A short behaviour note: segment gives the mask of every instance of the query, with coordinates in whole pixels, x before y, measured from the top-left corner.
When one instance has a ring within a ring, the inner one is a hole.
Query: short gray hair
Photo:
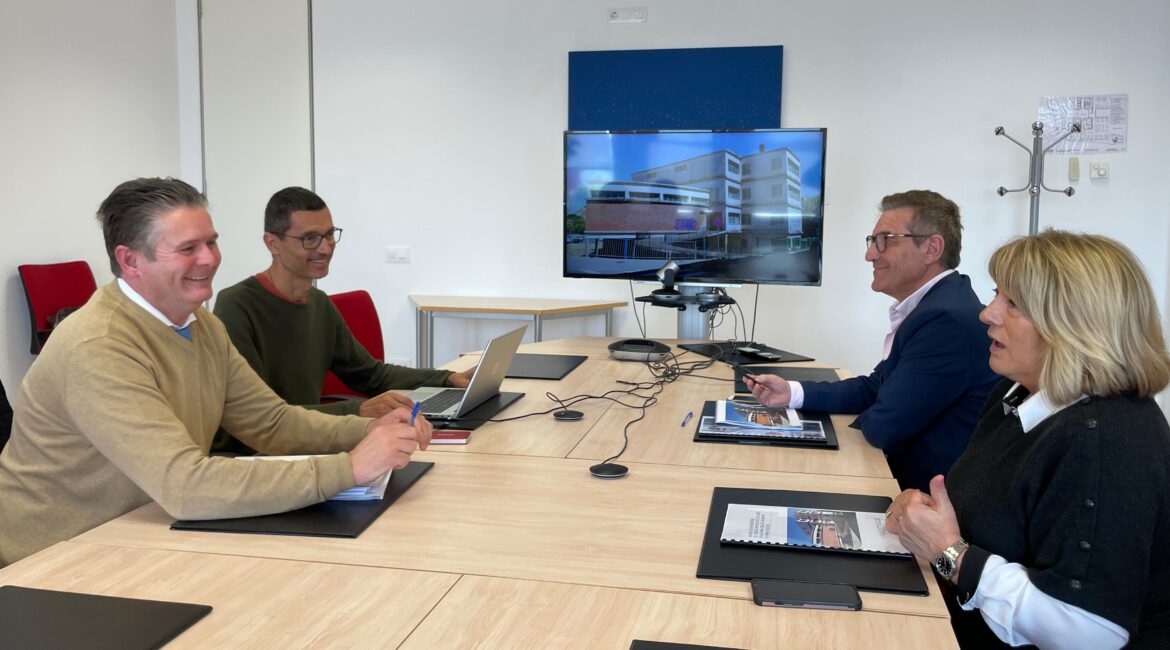
[[[184,181],[172,178],[139,178],[119,184],[102,203],[96,213],[102,228],[107,252],[113,274],[120,278],[121,271],[114,252],[117,246],[124,245],[145,255],[153,261],[157,242],[154,224],[155,219],[175,209],[185,207],[206,207],[208,201],[202,193]]]
[[[939,234],[944,242],[944,252],[941,260],[945,269],[954,269],[958,267],[961,257],[961,234],[962,228],[959,208],[954,202],[935,192],[928,190],[912,190],[889,195],[882,199],[881,210],[886,211],[906,207],[911,208],[915,213],[908,226],[912,234],[921,235]]]

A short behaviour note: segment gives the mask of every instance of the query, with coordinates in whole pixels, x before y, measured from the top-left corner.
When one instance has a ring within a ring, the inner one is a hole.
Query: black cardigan
[[[1044,420],[1025,434],[1017,417],[1004,414],[1001,399],[1013,382],[1003,381],[990,396],[969,446],[953,467],[946,481],[964,539],[976,546],[965,557],[960,573],[960,590],[973,595],[988,551],[1025,566],[1032,583],[1044,593],[1107,619],[1130,631],[1130,647],[1170,647],[1170,428],[1153,399],[1125,395],[1081,400]]]

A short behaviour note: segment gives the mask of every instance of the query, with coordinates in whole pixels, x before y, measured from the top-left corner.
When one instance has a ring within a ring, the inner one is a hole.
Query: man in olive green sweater
[[[327,415],[289,406],[264,384],[233,347],[221,322],[200,306],[211,296],[211,281],[220,262],[217,237],[202,194],[184,182],[171,179],[140,179],[122,184],[104,201],[98,213],[116,280],[105,286],[57,329],[26,376],[16,397],[12,437],[0,457],[0,563],[9,564],[154,500],[175,518],[198,519],[251,516],[286,511],[312,504],[407,464],[414,449],[427,447],[432,429],[423,417],[408,425],[409,413],[399,409],[378,420]],[[250,463],[207,455],[213,437],[220,424],[253,447],[270,454],[328,454],[305,460],[281,463]]]
[[[440,385],[467,387],[475,368],[459,373],[430,369],[416,369],[388,364],[373,358],[358,342],[327,295],[313,286],[314,281],[326,277],[342,231],[334,226],[330,209],[316,193],[302,187],[289,187],[276,192],[266,205],[263,240],[273,259],[268,269],[219,292],[213,311],[224,323],[233,343],[258,375],[279,395],[289,403],[329,413],[378,417],[394,409],[412,405],[409,399],[390,390]],[[332,370],[349,388],[372,398],[360,401],[353,399],[321,405],[321,387],[327,372]],[[245,445],[221,432],[213,446],[213,451],[250,452]]]

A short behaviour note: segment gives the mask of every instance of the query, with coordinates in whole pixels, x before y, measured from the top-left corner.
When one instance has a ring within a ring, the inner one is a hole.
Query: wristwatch
[[[934,568],[942,578],[949,580],[956,569],[959,556],[969,547],[968,543],[960,538],[960,539],[943,550],[933,561]]]

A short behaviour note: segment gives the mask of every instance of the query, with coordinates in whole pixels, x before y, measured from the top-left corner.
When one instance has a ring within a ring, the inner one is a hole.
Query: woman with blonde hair
[[[953,620],[961,645],[979,648],[1027,644],[1053,648],[1170,648],[1170,427],[1152,397],[1170,383],[1170,363],[1153,294],[1139,263],[1128,249],[1108,237],[1051,231],[1009,242],[993,254],[988,269],[998,288],[994,299],[981,315],[991,340],[990,368],[1006,378],[988,399],[969,445],[946,478],[934,477],[930,495],[909,489],[896,498],[887,515],[887,525],[915,555],[931,561],[962,609]]]

